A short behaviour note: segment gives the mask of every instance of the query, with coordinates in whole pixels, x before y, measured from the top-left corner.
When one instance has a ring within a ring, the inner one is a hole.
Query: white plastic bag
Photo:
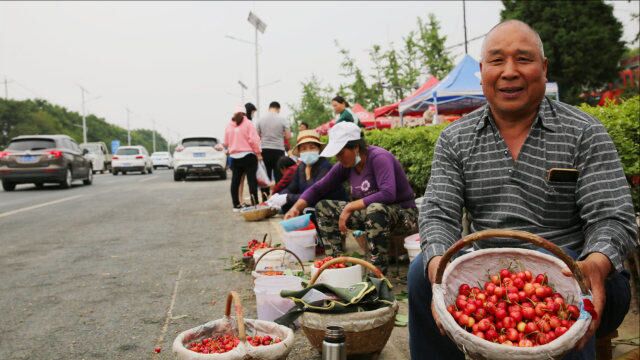
[[[271,179],[269,177],[264,163],[261,159],[258,163],[258,165],[256,175],[258,186],[261,188],[268,187],[272,185]]]
[[[272,206],[270,207],[280,208],[287,203],[287,194],[281,194],[275,193],[271,198],[267,200],[267,205]]]

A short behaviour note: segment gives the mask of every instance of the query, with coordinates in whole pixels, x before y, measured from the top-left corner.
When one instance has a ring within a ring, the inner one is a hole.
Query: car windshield
[[[185,148],[190,147],[202,146],[207,147],[213,147],[217,144],[217,140],[214,138],[189,138],[183,140],[182,144]]]
[[[8,150],[22,151],[31,150],[38,150],[51,149],[56,147],[55,141],[51,139],[19,139],[11,141],[7,149]]]
[[[118,149],[116,154],[119,155],[136,155],[140,154],[139,149],[131,148],[121,148],[119,149]]]

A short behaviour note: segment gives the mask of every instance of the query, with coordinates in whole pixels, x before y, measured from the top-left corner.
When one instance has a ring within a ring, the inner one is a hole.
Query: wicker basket
[[[589,291],[584,281],[583,275],[576,263],[557,246],[538,236],[524,231],[506,230],[486,230],[469,235],[452,245],[443,256],[438,267],[433,288],[433,299],[435,310],[446,333],[470,359],[520,360],[549,359],[561,359],[563,355],[572,350],[588,329],[592,317],[583,308],[583,299],[589,296]],[[502,268],[508,266],[508,261],[514,260],[518,262],[534,273],[546,273],[553,282],[555,289],[567,299],[578,302],[581,310],[580,317],[566,333],[545,345],[533,347],[514,347],[491,342],[480,338],[468,332],[457,324],[453,317],[446,309],[447,305],[455,302],[455,298],[459,287],[462,283],[475,284],[485,272],[496,273]],[[460,257],[448,264],[453,255],[473,242],[489,238],[512,238],[522,240],[547,250],[558,257],[551,256],[534,250],[509,248],[499,248],[479,250]],[[562,268],[569,268],[575,277],[567,277],[562,274]],[[507,263],[502,263],[496,259],[504,259]]]
[[[274,216],[278,211],[277,209],[270,207],[262,207],[260,208],[252,209],[240,212],[246,221],[259,221]]]
[[[173,343],[172,349],[177,359],[186,360],[282,360],[286,359],[294,343],[294,335],[292,330],[287,327],[271,322],[251,319],[244,319],[242,306],[237,293],[232,291],[227,298],[225,317],[183,332],[177,336]],[[196,340],[214,335],[220,335],[237,332],[240,344],[229,352],[220,354],[203,354],[190,351],[185,345]],[[282,342],[266,346],[254,347],[246,342],[246,328],[252,330],[255,335],[268,335],[281,338]],[[230,317],[232,303],[234,303],[236,316],[235,320]]]
[[[385,346],[395,325],[395,319],[398,309],[398,305],[395,301],[392,306],[385,307],[371,311],[342,314],[330,314],[306,312],[301,316],[301,325],[304,333],[314,348],[321,352],[326,326],[340,326],[344,328],[346,337],[346,349],[347,355],[377,354],[381,352]],[[384,278],[382,272],[373,265],[363,260],[350,257],[338,257],[324,264],[310,281],[309,286],[312,286],[323,271],[334,264],[343,263],[351,263],[358,264],[368,269],[379,278]]]

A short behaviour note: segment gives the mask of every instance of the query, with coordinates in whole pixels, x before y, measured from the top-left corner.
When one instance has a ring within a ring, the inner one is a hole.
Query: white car
[[[153,173],[153,165],[150,157],[146,149],[142,146],[121,146],[112,157],[112,172],[114,176],[121,172],[125,175],[129,172],[141,172],[142,174]]]
[[[82,150],[87,149],[89,154],[85,155],[92,163],[93,173],[99,172],[103,173],[110,170],[111,164],[111,156],[107,147],[104,142],[88,142],[90,143],[81,144],[80,147]]]
[[[227,178],[226,169],[226,156],[224,152],[216,149],[218,142],[217,138],[208,136],[198,136],[194,137],[188,137],[181,139],[177,146],[173,155],[174,159],[174,181],[180,181],[191,175],[198,176],[218,176],[223,179]]]
[[[170,153],[168,152],[155,152],[151,154],[152,165],[153,163],[153,168],[156,169],[159,167],[165,167],[169,169],[173,168],[173,159]]]

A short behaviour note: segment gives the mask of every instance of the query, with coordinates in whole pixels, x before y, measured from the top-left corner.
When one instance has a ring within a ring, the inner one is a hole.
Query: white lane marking
[[[84,195],[76,195],[52,201],[31,206],[2,213],[0,213],[0,218],[6,217],[20,213],[40,208],[61,203],[79,198]]]
[[[159,176],[152,176],[154,177],[150,177],[137,181],[140,183],[155,179]]]
[[[178,287],[182,274],[182,269],[180,269],[177,278],[175,282],[173,291],[169,307],[167,311],[165,320],[159,336],[156,342],[156,347],[161,347],[168,328],[169,323],[172,318],[172,312],[174,307],[178,289]]]

